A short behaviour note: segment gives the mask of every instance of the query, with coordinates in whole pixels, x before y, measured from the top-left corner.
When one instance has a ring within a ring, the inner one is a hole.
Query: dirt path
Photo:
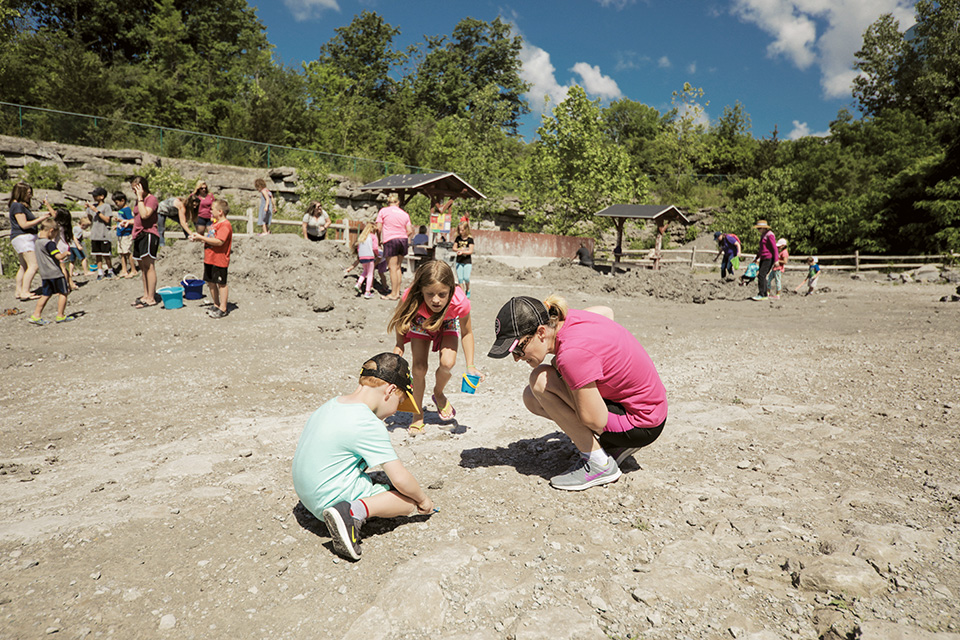
[[[442,509],[434,517],[367,523],[363,560],[351,564],[334,556],[325,527],[300,509],[288,474],[296,441],[308,414],[332,395],[351,390],[361,358],[393,346],[384,329],[391,306],[378,300],[357,300],[338,269],[349,260],[336,245],[273,237],[238,241],[230,273],[234,313],[214,322],[195,301],[180,310],[132,309],[139,281],[90,282],[71,299],[70,311],[85,313],[73,323],[33,328],[22,317],[0,317],[0,577],[0,637],[329,638],[843,638],[960,638],[960,417],[960,304],[937,303],[952,287],[916,284],[900,286],[828,277],[829,293],[765,303],[745,302],[746,290],[702,276],[637,274],[618,281],[556,265],[518,272],[483,260],[474,268],[474,319],[481,355],[491,342],[494,313],[510,295],[563,293],[573,307],[607,303],[648,349],[666,385],[671,408],[665,433],[614,484],[580,493],[555,492],[547,483],[575,454],[567,438],[524,410],[519,396],[529,370],[525,365],[477,357],[488,377],[475,396],[452,393],[459,421],[411,440],[403,413],[390,422],[397,451]],[[200,269],[197,248],[178,244],[160,262],[161,285]],[[1,282],[0,296],[12,302],[12,282]]]

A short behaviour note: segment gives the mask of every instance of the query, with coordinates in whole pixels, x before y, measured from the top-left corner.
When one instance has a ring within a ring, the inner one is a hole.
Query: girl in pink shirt
[[[474,338],[470,315],[471,305],[461,289],[455,285],[453,270],[443,261],[429,261],[420,266],[415,273],[413,283],[404,293],[388,325],[388,330],[396,333],[394,353],[403,356],[406,343],[411,343],[412,361],[413,395],[421,413],[415,413],[410,428],[412,434],[421,433],[424,427],[422,405],[430,351],[439,352],[439,359],[432,398],[443,421],[451,420],[457,414],[443,391],[451,378],[457,357],[458,339],[461,335],[468,374],[483,376],[474,365]]]
[[[639,449],[653,443],[661,433],[667,417],[666,393],[652,360],[634,336],[613,320],[613,311],[607,307],[593,307],[583,310],[569,310],[563,298],[553,296],[542,302],[526,296],[513,298],[499,311],[496,322],[496,340],[488,355],[498,359],[512,354],[516,361],[524,361],[534,368],[523,394],[524,403],[531,412],[554,421],[570,438],[580,453],[579,460],[570,470],[551,479],[551,485],[558,489],[580,490],[617,480],[621,474],[619,465]],[[543,364],[548,355],[555,355],[552,364]]]

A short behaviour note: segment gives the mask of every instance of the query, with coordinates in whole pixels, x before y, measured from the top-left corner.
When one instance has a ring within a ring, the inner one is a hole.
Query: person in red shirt
[[[213,318],[222,318],[228,314],[228,296],[227,275],[232,247],[232,226],[226,218],[229,212],[229,204],[224,200],[216,198],[211,207],[211,223],[205,236],[194,232],[189,239],[205,243],[204,258],[204,280],[208,285],[215,308],[208,311],[208,315]]]

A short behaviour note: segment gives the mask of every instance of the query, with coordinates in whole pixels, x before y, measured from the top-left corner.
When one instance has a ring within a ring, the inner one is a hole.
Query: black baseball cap
[[[408,364],[405,359],[394,353],[386,352],[370,358],[368,362],[374,363],[374,367],[361,369],[360,377],[368,376],[376,378],[395,385],[406,393],[406,397],[400,404],[397,410],[407,412],[420,413],[413,396],[412,387],[412,378]]]
[[[101,187],[95,187],[91,193],[92,196],[95,197],[101,196],[106,197],[108,192],[105,188]]]
[[[495,329],[496,338],[488,356],[492,358],[504,358],[509,354],[523,336],[534,334],[539,326],[549,324],[549,314],[545,305],[539,300],[526,296],[518,296],[510,299],[500,310],[496,318]]]

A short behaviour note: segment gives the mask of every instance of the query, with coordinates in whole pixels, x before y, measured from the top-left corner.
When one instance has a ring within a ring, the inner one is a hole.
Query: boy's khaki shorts
[[[118,237],[118,254],[131,254],[133,245],[132,235]]]

